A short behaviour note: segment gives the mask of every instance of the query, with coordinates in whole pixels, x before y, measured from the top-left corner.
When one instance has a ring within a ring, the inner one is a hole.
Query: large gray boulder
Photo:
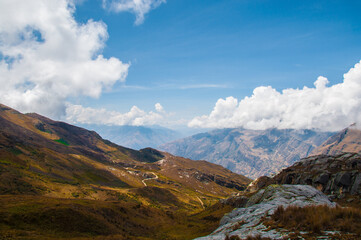
[[[272,215],[281,204],[285,208],[292,205],[302,207],[312,205],[326,205],[334,208],[336,204],[330,201],[326,195],[311,186],[305,185],[271,185],[259,191],[251,197],[244,208],[237,208],[222,218],[218,229],[208,236],[197,238],[199,240],[224,240],[228,236],[237,236],[241,239],[245,239],[249,236],[255,236],[268,237],[274,239],[281,239],[289,234],[287,231],[281,232],[274,230],[269,230],[263,225],[262,220],[264,217],[268,217]]]

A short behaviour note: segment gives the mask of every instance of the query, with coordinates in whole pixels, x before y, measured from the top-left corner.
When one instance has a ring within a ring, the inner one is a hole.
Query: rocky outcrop
[[[272,180],[273,179],[267,176],[262,176],[253,181],[249,184],[246,190],[246,192],[255,192],[264,187],[269,185]]]
[[[268,183],[287,184],[306,184],[311,185],[325,193],[341,197],[345,194],[357,195],[361,195],[361,155],[354,153],[345,153],[334,156],[326,156],[324,155],[314,156],[303,159],[292,166],[283,170]]]
[[[270,230],[262,223],[264,219],[272,215],[281,204],[283,207],[294,206],[304,207],[311,205],[326,205],[334,208],[336,204],[330,201],[326,195],[311,186],[303,185],[271,185],[266,188],[259,191],[248,200],[244,208],[237,208],[222,218],[220,223],[220,227],[211,234],[204,237],[198,238],[198,240],[223,240],[227,237],[237,236],[241,239],[245,239],[249,236],[256,236],[267,237],[273,239],[281,239],[288,236],[289,232],[285,230],[282,232],[275,230]]]

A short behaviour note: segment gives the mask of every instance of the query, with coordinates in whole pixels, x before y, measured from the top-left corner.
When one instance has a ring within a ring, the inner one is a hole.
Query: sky
[[[200,129],[238,127],[254,129],[279,128],[301,128],[336,131],[361,120],[361,1],[273,0],[63,0],[0,0],[0,102],[23,112],[36,112],[55,119],[77,124],[134,125],[158,125],[175,129],[187,127]]]

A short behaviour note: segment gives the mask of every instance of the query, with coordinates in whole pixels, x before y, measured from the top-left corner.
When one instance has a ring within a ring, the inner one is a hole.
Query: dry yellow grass
[[[345,234],[351,233],[361,237],[361,210],[354,208],[345,208],[339,207],[331,208],[327,206],[311,206],[300,208],[302,207],[291,206],[285,209],[281,205],[276,211],[269,221],[266,221],[266,225],[276,228],[285,228],[291,231],[303,231],[318,234],[324,231],[338,231]]]

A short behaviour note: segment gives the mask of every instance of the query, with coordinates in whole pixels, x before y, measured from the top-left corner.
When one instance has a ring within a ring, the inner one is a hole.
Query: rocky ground
[[[271,216],[276,211],[279,206],[287,207],[292,205],[302,207],[313,205],[326,205],[330,207],[336,207],[335,203],[331,202],[327,196],[318,190],[310,186],[304,185],[271,185],[266,188],[259,191],[255,194],[246,202],[244,207],[234,209],[233,211],[223,217],[220,223],[220,227],[211,234],[197,240],[224,240],[227,236],[231,239],[246,239],[251,236],[256,237],[256,236],[261,237],[275,239],[282,239],[294,233],[284,229],[282,230],[270,229],[263,224],[263,221]]]

